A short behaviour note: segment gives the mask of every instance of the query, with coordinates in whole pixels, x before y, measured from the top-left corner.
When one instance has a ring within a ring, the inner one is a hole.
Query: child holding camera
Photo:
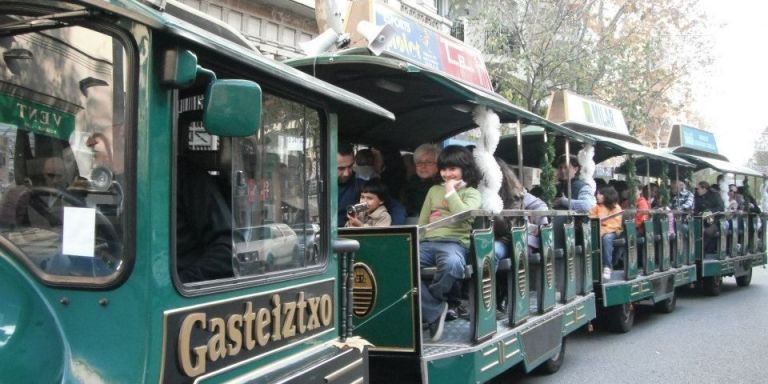
[[[346,227],[385,227],[391,225],[391,217],[387,210],[385,203],[388,199],[388,194],[384,185],[379,179],[371,179],[364,183],[361,189],[360,203],[347,208],[347,219]]]
[[[423,318],[429,325],[432,340],[438,340],[441,336],[448,307],[447,296],[456,280],[463,277],[466,256],[469,249],[472,218],[430,230],[424,236],[420,244],[420,263],[422,267],[438,267],[434,279],[427,288],[422,282],[421,302]],[[420,213],[418,225],[425,225],[467,210],[479,209],[481,205],[481,194],[476,188],[482,177],[469,150],[461,146],[447,146],[438,156],[438,169],[444,184],[432,186],[428,192]]]

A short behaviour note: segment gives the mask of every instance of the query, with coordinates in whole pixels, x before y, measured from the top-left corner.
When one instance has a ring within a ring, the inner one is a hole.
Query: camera
[[[352,216],[356,216],[362,213],[366,213],[368,210],[368,204],[366,203],[357,203],[359,204],[349,205],[347,208],[347,215]]]

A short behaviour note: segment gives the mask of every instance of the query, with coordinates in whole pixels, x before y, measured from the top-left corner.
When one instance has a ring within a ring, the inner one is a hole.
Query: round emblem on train
[[[368,315],[374,306],[376,298],[377,287],[374,275],[370,268],[365,263],[355,263],[353,267],[354,278],[353,291],[353,313],[358,317],[363,317]]]

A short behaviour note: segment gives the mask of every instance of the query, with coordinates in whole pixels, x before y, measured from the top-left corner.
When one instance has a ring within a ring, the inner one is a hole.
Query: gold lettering
[[[253,335],[253,324],[255,317],[252,306],[252,302],[246,302],[246,309],[243,316],[245,328],[245,333],[244,340],[246,350],[252,350],[255,346],[256,342]]]
[[[46,111],[41,111],[41,118],[40,120],[42,124],[47,125],[49,124],[49,119],[50,113]]]
[[[38,109],[32,109],[28,107],[28,119],[31,121],[35,121],[37,118]]]
[[[318,317],[318,309],[320,298],[316,297],[308,298],[309,307],[310,311],[308,319],[307,329],[310,330],[320,327],[320,323]]]
[[[274,307],[272,310],[272,333],[273,331],[272,338],[273,341],[278,341],[282,339],[281,330],[281,306],[280,297],[277,293],[272,296],[272,302]]]
[[[260,347],[267,344],[269,340],[270,336],[270,332],[265,330],[269,326],[271,322],[270,311],[265,308],[260,308],[256,317],[256,339]]]
[[[191,333],[197,322],[202,330],[206,328],[205,322],[206,318],[205,313],[194,313],[187,316],[182,323],[179,333],[178,344],[178,352],[179,362],[184,373],[189,377],[193,377],[205,373],[206,369],[206,362],[205,357],[207,350],[207,346],[202,346],[194,347],[194,351],[196,358],[196,363],[193,363],[190,349]]]
[[[329,326],[331,323],[333,310],[332,301],[330,295],[326,294],[321,296],[320,303],[320,319],[324,327],[325,326]]]
[[[59,127],[61,123],[62,117],[60,114],[54,114],[53,116],[56,127]]]
[[[212,362],[222,358],[226,357],[226,334],[225,321],[221,318],[212,318],[209,322],[209,327],[210,331],[213,335],[208,342],[208,357]]]
[[[296,328],[294,322],[294,316],[295,312],[296,304],[295,302],[287,302],[283,304],[283,310],[284,320],[282,330],[283,337],[287,338],[295,336],[296,332]]]
[[[306,325],[304,322],[304,317],[307,304],[304,298],[304,293],[303,291],[299,293],[298,303],[296,305],[298,313],[298,328],[299,334],[305,333],[307,329]]]
[[[241,329],[243,322],[243,316],[239,314],[236,314],[229,317],[227,321],[227,333],[228,339],[232,341],[232,344],[227,344],[228,355],[233,356],[239,353],[241,349],[242,345],[242,334]]]

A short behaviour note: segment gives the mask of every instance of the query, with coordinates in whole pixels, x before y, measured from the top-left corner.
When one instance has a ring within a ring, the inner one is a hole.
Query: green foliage
[[[637,186],[636,181],[636,167],[635,160],[630,154],[626,163],[627,165],[627,170],[628,202],[630,208],[635,208],[637,196],[636,195],[636,190]]]
[[[540,185],[542,189],[542,199],[551,207],[556,194],[556,184],[555,169],[552,163],[555,158],[555,153],[554,138],[551,138],[545,142],[543,140],[540,144],[541,148],[540,152],[542,155],[540,169],[541,167],[541,176]]]
[[[662,174],[661,181],[659,189],[660,197],[660,206],[665,207],[669,205],[670,199],[670,193],[669,184],[670,182],[668,173],[669,171],[667,162],[662,162],[662,170],[661,168]]]
[[[682,170],[681,174],[682,180],[683,180],[690,184],[688,187],[689,190],[693,190],[694,188],[695,183],[692,179],[693,175],[693,171],[691,168],[685,167]]]

